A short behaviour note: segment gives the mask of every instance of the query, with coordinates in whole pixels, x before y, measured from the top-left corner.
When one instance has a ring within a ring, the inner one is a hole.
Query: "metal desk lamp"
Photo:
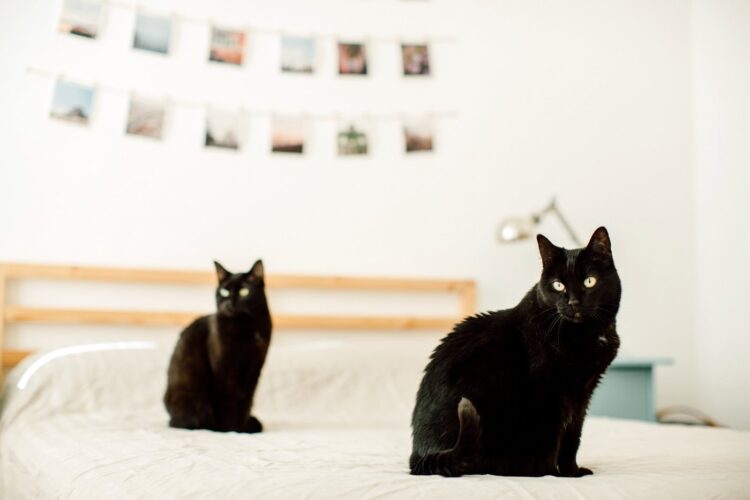
[[[580,240],[573,229],[570,224],[560,211],[557,205],[554,197],[549,204],[540,211],[531,214],[525,217],[519,217],[517,216],[508,218],[501,223],[498,228],[497,233],[498,240],[503,243],[527,239],[535,235],[535,229],[546,215],[551,213],[555,215],[570,237],[573,242],[579,247],[583,246]]]

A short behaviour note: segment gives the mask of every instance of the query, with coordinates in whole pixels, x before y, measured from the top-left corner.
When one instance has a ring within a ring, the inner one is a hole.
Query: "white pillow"
[[[10,373],[6,379],[3,393],[1,425],[4,429],[16,418],[42,419],[52,415],[68,413],[104,413],[111,414],[141,412],[156,408],[166,384],[166,368],[167,350],[153,342],[124,341],[78,345],[36,353],[26,359]]]
[[[293,424],[380,425],[409,425],[418,386],[424,367],[435,344],[430,338],[415,336],[397,337],[386,335],[380,337],[360,337],[332,340],[313,340],[290,343],[271,347],[256,396],[253,412],[263,421]]]
[[[353,333],[345,337],[317,338],[291,337],[273,340],[256,394],[253,412],[269,429],[313,425],[359,426],[386,425],[408,426],[423,368],[437,341],[431,336],[410,335],[399,337],[393,335],[367,336]],[[162,402],[171,347],[149,342],[112,342],[69,347],[35,354],[13,370],[6,380],[0,424],[5,429],[17,418],[38,419],[61,413],[97,414],[103,417],[133,416],[142,413],[159,413],[167,423],[168,418]]]

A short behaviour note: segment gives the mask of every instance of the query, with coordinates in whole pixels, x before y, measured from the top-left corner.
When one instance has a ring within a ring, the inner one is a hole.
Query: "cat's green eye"
[[[585,279],[583,283],[586,288],[591,288],[595,286],[597,282],[596,278],[592,276],[590,276]]]
[[[245,297],[249,295],[250,291],[248,288],[243,288],[239,290],[239,294],[241,297]]]
[[[561,292],[565,290],[565,285],[562,283],[558,281],[554,281],[552,284],[553,289],[559,292]]]
[[[219,290],[219,294],[223,297],[225,297],[225,298],[230,296],[230,293],[228,289],[224,288],[220,288]]]

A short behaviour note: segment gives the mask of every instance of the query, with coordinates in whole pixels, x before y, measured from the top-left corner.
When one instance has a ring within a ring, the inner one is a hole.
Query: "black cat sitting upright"
[[[217,313],[197,319],[182,332],[171,359],[168,371],[168,383],[164,402],[170,417],[169,426],[181,428],[255,433],[262,431],[262,424],[250,412],[257,384],[266,356],[271,337],[272,324],[264,289],[264,274],[262,261],[258,260],[248,273],[231,274],[215,261],[219,284],[216,293]]]
[[[537,238],[543,264],[541,278],[515,308],[469,317],[457,326],[434,351],[420,386],[413,415],[413,450],[410,460],[411,473],[417,475],[438,474],[448,476],[479,474],[530,476],[550,475],[576,477],[592,474],[591,470],[579,466],[576,459],[583,423],[591,396],[603,373],[617,354],[620,341],[614,325],[621,294],[620,281],[613,261],[608,233],[604,227],[599,227],[585,248],[570,250],[557,247],[541,234]]]

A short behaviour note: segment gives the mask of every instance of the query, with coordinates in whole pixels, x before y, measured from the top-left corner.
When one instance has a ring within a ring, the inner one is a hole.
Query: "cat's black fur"
[[[231,274],[215,261],[219,284],[216,291],[217,313],[198,318],[182,332],[171,359],[168,374],[168,385],[164,400],[170,419],[169,426],[181,428],[255,433],[262,431],[262,424],[250,412],[255,391],[271,338],[272,323],[265,294],[263,264],[259,259],[248,273]]]
[[[413,415],[413,450],[410,460],[411,473],[417,475],[438,474],[448,476],[479,474],[530,476],[550,475],[576,477],[592,474],[591,470],[578,466],[576,459],[583,422],[592,393],[604,372],[616,355],[619,345],[615,324],[621,293],[621,285],[612,257],[609,237],[605,228],[599,227],[585,248],[570,250],[556,247],[541,234],[537,238],[543,263],[541,279],[514,308],[470,317],[455,327],[434,351],[420,386]],[[591,275],[598,281],[588,289],[582,282]],[[566,288],[559,292],[552,287],[555,280]]]

